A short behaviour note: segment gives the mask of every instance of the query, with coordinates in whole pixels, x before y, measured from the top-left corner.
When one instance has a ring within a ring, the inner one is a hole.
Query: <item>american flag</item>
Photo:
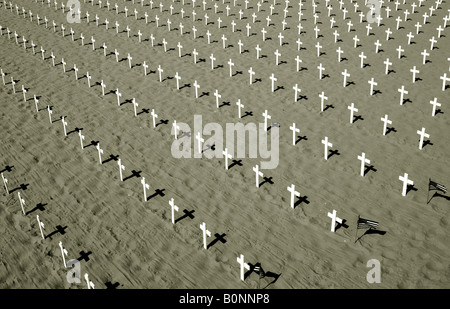
[[[445,194],[447,189],[446,188],[444,185],[439,184],[435,182],[430,179],[429,182],[429,190],[435,190],[443,192]]]
[[[363,229],[370,228],[377,229],[378,225],[378,222],[372,220],[368,220],[363,218],[358,218],[358,224],[357,229]]]

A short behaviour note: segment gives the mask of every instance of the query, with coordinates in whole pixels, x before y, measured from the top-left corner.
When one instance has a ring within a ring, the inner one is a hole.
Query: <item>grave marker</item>
[[[42,238],[43,239],[45,239],[43,232],[43,230],[42,230],[44,227],[44,223],[40,221],[39,216],[40,215],[36,215],[37,220],[40,231]]]
[[[84,149],[83,142],[84,138],[85,139],[84,135],[82,135],[82,129],[79,129],[78,132],[78,134],[80,138],[81,149]]]
[[[141,182],[142,186],[143,184],[144,201],[145,202],[147,201],[147,197],[146,190],[149,189],[149,184],[146,183],[145,178],[146,177],[142,177]],[[173,199],[172,200],[173,202]]]
[[[436,107],[441,107],[441,103],[437,102],[437,98],[435,96],[434,100],[431,100],[430,103],[431,104],[433,105],[432,113],[432,117],[434,117],[436,112]]]
[[[67,125],[67,121],[65,121],[65,116],[62,116],[61,118],[63,126],[64,134],[66,137],[67,135],[66,127]]]
[[[96,146],[97,151],[98,149],[99,164],[101,165],[102,163],[101,154],[103,154],[103,151],[100,147],[100,143],[98,142]]]
[[[333,213],[328,212],[328,217],[332,219],[331,230],[331,232],[335,232],[335,227],[337,221],[339,223],[342,224],[342,219],[336,216],[336,210],[333,210]]]
[[[18,192],[18,197],[21,207],[23,214],[24,216],[25,214],[24,207],[25,201],[21,196],[20,192]]]
[[[137,108],[139,105],[136,101],[134,97],[132,100],[133,107],[134,109],[134,114],[136,118],[137,116]]]
[[[256,176],[256,187],[259,188],[259,176],[263,177],[263,173],[259,170],[259,166],[257,164],[254,168],[253,166],[253,171],[255,172]]]
[[[59,243],[60,250],[61,248],[61,253],[63,260],[64,267],[67,268],[67,265],[65,260],[65,256],[69,255],[68,254],[68,251],[64,248],[61,241]]]
[[[422,130],[417,130],[417,134],[421,135],[420,136],[419,147],[420,150],[422,150],[423,146],[424,137],[429,138],[430,136],[429,134],[425,133],[425,129],[423,126]]]
[[[324,100],[328,100],[328,96],[327,98],[322,90],[321,94],[319,94],[319,96],[321,99],[321,112],[325,111],[324,110],[323,106],[324,102]]]
[[[118,162],[119,169],[120,175],[120,179],[123,183],[123,178],[122,171],[125,170],[125,166],[121,164],[121,160],[119,157]]]
[[[203,241],[204,249],[207,249],[207,240],[206,236],[211,237],[211,233],[210,231],[206,229],[206,225],[204,221],[201,225],[200,223],[200,229],[202,230],[203,234]]]
[[[240,265],[240,278],[243,282],[244,280],[244,271],[245,269],[250,270],[250,266],[246,263],[244,261],[244,257],[241,253],[240,257],[237,257],[237,261]]]
[[[326,137],[322,140],[322,144],[324,144],[324,156],[325,160],[328,160],[328,147],[333,147],[332,143],[328,142],[328,137]]]
[[[296,137],[296,133],[299,133],[300,131],[300,129],[296,128],[296,124],[294,122],[293,125],[289,127],[290,129],[291,131],[292,129],[293,134],[293,138],[292,142],[295,147]]]
[[[399,181],[400,179],[403,183],[402,194],[402,196],[406,196],[407,188],[408,185],[412,185],[415,183],[412,180],[408,179],[408,174],[406,173],[404,173],[404,176],[399,176]]]
[[[169,204],[171,207],[171,212],[172,224],[175,224],[174,215],[174,211],[179,211],[179,207],[174,203],[174,198],[171,198],[170,202],[169,200]]]
[[[294,209],[295,203],[294,204],[295,196],[300,197],[300,193],[296,191],[295,192],[295,188],[294,184],[291,184],[291,186],[288,186],[287,189],[291,194],[290,203],[291,208]]]
[[[353,123],[354,113],[354,112],[358,112],[358,109],[354,107],[354,103],[351,103],[350,107],[349,105],[348,108],[350,111],[350,123]]]

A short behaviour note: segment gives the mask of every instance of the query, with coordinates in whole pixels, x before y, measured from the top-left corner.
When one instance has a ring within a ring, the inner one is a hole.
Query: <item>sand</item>
[[[192,1],[163,1],[163,13],[158,5],[117,1],[121,14],[82,1],[82,23],[69,25],[59,3],[57,11],[40,2],[15,0],[21,15],[0,6],[0,25],[13,31],[10,40],[4,29],[0,46],[0,66],[6,74],[7,85],[0,87],[1,122],[0,169],[9,181],[10,195],[2,188],[0,199],[0,288],[86,289],[84,280],[79,284],[68,283],[58,243],[62,241],[70,259],[78,259],[87,252],[89,257],[80,261],[82,276],[87,273],[97,289],[115,284],[116,288],[224,288],[252,289],[258,286],[258,275],[253,273],[241,282],[236,258],[242,254],[249,265],[260,262],[264,270],[280,276],[261,278],[261,286],[270,289],[329,288],[449,288],[450,264],[448,241],[450,197],[437,195],[427,204],[428,179],[450,186],[448,95],[439,77],[448,71],[449,41],[447,29],[437,38],[437,30],[450,5],[445,0],[416,35],[415,22],[423,23],[423,15],[434,2],[427,1],[396,30],[396,18],[412,8],[409,0],[396,13],[393,1],[384,3],[392,9],[389,20],[383,8],[381,25],[372,24],[372,35],[366,36],[366,22],[359,23],[359,13],[368,11],[360,0],[358,12],[348,0],[343,6],[348,10],[346,21],[337,1],[331,1],[335,26],[331,29],[324,0],[317,3],[319,38],[315,38],[312,4],[303,2],[302,35],[298,35],[298,1],[290,1],[286,29],[282,30],[284,2],[278,0],[268,28],[265,21],[273,1],[264,1],[258,14],[255,0],[246,11],[244,2],[208,1],[206,13],[198,0],[195,7],[198,21],[192,22]],[[262,160],[247,158],[225,171],[223,159],[175,159],[171,153],[173,120],[193,125],[194,115],[202,115],[204,123],[262,123],[265,109],[271,116],[270,123],[280,123],[279,164],[276,169],[262,171],[273,183],[265,182],[257,189],[252,168]],[[367,234],[355,243],[357,216],[377,221],[383,234]],[[369,259],[380,260],[381,283],[370,284],[366,279]],[[399,176],[407,172],[415,187],[403,198]],[[358,156],[364,152],[374,168],[361,178]],[[302,201],[292,210],[287,187],[294,183]],[[334,210],[346,224],[330,233],[331,220],[326,214]],[[327,136],[337,152],[324,161],[322,139]],[[387,113],[394,129],[383,137],[380,118]],[[203,249],[201,225],[204,221],[211,234],[208,250]],[[421,151],[417,131],[424,127],[431,137]],[[348,107],[353,101],[361,118],[350,125]],[[291,125],[295,122],[303,138],[293,147]],[[176,225],[171,223],[170,198],[179,206]],[[238,120],[236,102],[239,98],[249,114]],[[430,101],[437,97],[441,112],[432,118]],[[368,80],[373,77],[380,92],[370,97]],[[141,177],[147,178],[149,200],[143,201]],[[49,18],[49,27],[37,26],[36,15]],[[44,222],[46,239],[41,238],[35,215]],[[320,114],[320,92],[328,97],[326,110]],[[275,74],[279,89],[272,94],[269,75]],[[217,88],[222,96],[221,107],[217,109],[213,93]],[[400,106],[398,90],[403,84],[408,93]],[[294,103],[294,84],[300,87],[303,98]],[[351,74],[348,87],[342,87],[344,68]],[[385,76],[385,58],[391,59],[393,72]],[[100,166],[95,142],[100,142],[104,163]],[[123,183],[119,178],[118,157],[125,167]],[[412,84],[411,67],[417,66],[419,80]],[[194,79],[200,84],[201,97],[195,100]],[[19,191],[26,202],[23,216],[17,196]],[[151,109],[158,113],[157,128],[152,127]],[[68,134],[65,138],[60,116],[66,116]],[[361,69],[359,53],[364,52],[368,66]],[[76,130],[81,128],[85,138],[83,151]],[[249,85],[249,67],[256,72],[253,85]],[[121,107],[117,106],[116,87],[122,92]],[[48,121],[47,104],[53,107],[52,124]],[[135,118],[131,101],[134,97],[139,104]],[[429,62],[423,65],[421,53],[426,48]],[[319,80],[319,63],[325,67],[325,77]],[[181,76],[180,90],[176,90],[175,72]],[[227,63],[231,58],[235,65],[232,78]],[[408,45],[406,33],[414,32],[413,44]],[[163,67],[163,82],[159,83],[157,67]],[[275,65],[275,50],[281,52],[280,65]],[[300,72],[296,72],[296,55],[302,59]],[[404,58],[398,59],[396,48],[402,45]],[[39,96],[39,113],[35,109],[33,95]],[[17,81],[15,95],[10,84],[11,76]],[[21,92],[22,84],[28,89],[26,103]],[[436,37],[435,49],[430,51],[430,37]],[[199,62],[194,64],[192,50],[197,49]],[[215,69],[211,71],[210,54],[216,58]],[[214,241],[216,233],[224,236],[226,242]],[[133,58],[131,71],[126,60],[128,52]],[[360,39],[358,48],[352,47],[355,34]],[[375,53],[375,40],[382,42],[379,53]],[[347,21],[352,20],[354,31],[347,32]],[[256,59],[256,44],[262,48],[260,59]],[[227,37],[227,49],[222,48],[222,34]],[[178,57],[177,42],[183,46],[182,57]],[[144,77],[143,62],[149,64],[148,75]],[[67,73],[62,72],[61,57],[67,64]],[[13,38],[14,30],[20,35],[19,46]],[[344,49],[340,63],[335,50]],[[90,89],[87,84],[86,71],[92,76]],[[245,35],[247,22],[251,24],[250,36]],[[394,31],[388,42],[384,30]],[[282,31],[284,45],[280,47],[278,35]],[[302,39],[302,50],[298,51],[296,39]],[[114,49],[119,50],[119,64],[115,61]],[[334,30],[340,34],[338,43],[334,43]],[[54,52],[56,67],[52,66],[50,52]],[[243,54],[239,54],[238,40],[243,43]],[[315,43],[323,46],[318,58]],[[236,22],[236,32],[231,32],[231,20]],[[138,42],[137,31],[143,32],[142,43]],[[34,56],[30,45],[32,40],[37,46]],[[107,44],[107,58],[103,54],[102,43]],[[206,31],[211,32],[211,44],[207,43]],[[75,42],[70,37],[70,27],[75,31]],[[168,42],[166,54],[162,43],[163,37]],[[145,25],[144,12],[149,13],[149,23]],[[192,211],[193,218],[184,215],[183,210]],[[184,34],[180,36],[179,23],[183,22]],[[79,67],[77,81],[72,65]],[[263,43],[261,28],[268,30]],[[205,26],[204,13],[209,15],[209,24]],[[150,34],[155,37],[155,46],[151,47]],[[23,49],[22,36],[27,39],[27,48]],[[106,83],[104,97],[99,84]],[[21,6],[27,10],[26,18],[22,17]],[[221,29],[216,25],[219,15],[222,20]],[[170,33],[167,27],[168,17],[172,21]],[[85,19],[86,9],[90,15],[90,24]],[[46,49],[44,61],[39,47]],[[59,25],[66,26],[64,38]],[[194,41],[192,25],[198,30]],[[157,29],[154,16],[161,18]],[[214,3],[218,3],[218,12],[214,15]],[[118,20],[119,35],[113,27]],[[129,39],[124,28],[131,27]],[[96,41],[92,52],[91,35]],[[58,25],[53,33],[52,19]],[[240,8],[245,18],[239,21]],[[94,15],[100,16],[97,28]],[[124,5],[130,10],[125,18]],[[31,22],[27,11],[34,12]],[[106,31],[105,18],[111,23]],[[258,15],[254,24],[251,13]],[[180,8],[186,12],[181,20]],[[79,38],[83,32],[85,46]],[[133,15],[136,7],[139,19]]]

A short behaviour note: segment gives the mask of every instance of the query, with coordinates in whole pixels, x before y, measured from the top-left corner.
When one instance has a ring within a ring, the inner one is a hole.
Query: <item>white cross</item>
[[[442,89],[442,91],[445,91],[446,86],[446,82],[449,81],[450,81],[450,78],[448,78],[446,73],[444,73],[443,76],[440,76],[440,79],[443,80]]]
[[[387,135],[386,134],[387,124],[392,124],[392,121],[390,120],[388,120],[388,116],[387,113],[384,117],[384,119],[382,116],[381,121],[383,121],[384,125],[383,128],[383,136]]]
[[[351,103],[350,107],[349,105],[348,108],[350,111],[350,123],[353,123],[354,113],[354,112],[358,112],[358,109],[354,107],[354,103]]]
[[[201,153],[202,153],[202,144],[204,141],[205,140],[201,137],[201,133],[199,132],[198,132],[195,138],[197,139],[198,143],[198,152]]]
[[[385,70],[385,74],[388,74],[389,66],[392,65],[392,62],[389,61],[389,58],[387,58],[384,62],[385,66],[386,64]]]
[[[65,116],[62,116],[61,118],[63,126],[64,134],[66,137],[67,135],[66,127],[68,123],[67,122],[66,120],[65,122]]]
[[[319,79],[322,79],[322,71],[326,70],[325,69],[322,65],[322,64],[321,62],[319,66],[317,66],[317,68],[319,71]]]
[[[147,72],[148,64],[147,66],[146,61],[144,61],[142,67],[143,65],[144,71],[144,76],[148,75],[147,74]]]
[[[437,39],[436,41],[434,36],[429,40],[431,43],[430,50],[433,50],[434,44],[435,43],[437,43]]]
[[[119,62],[118,58],[119,54],[119,53],[116,48],[114,52],[116,58],[116,62]]]
[[[256,187],[259,188],[259,176],[263,177],[263,174],[260,170],[259,172],[259,167],[257,164],[254,168],[253,166],[253,171],[255,172],[256,176]]]
[[[441,31],[445,30],[439,25],[439,27],[435,29],[438,31],[438,38],[442,37],[441,36]]]
[[[351,74],[347,73],[347,69],[346,69],[342,72],[341,73],[344,77],[343,83],[343,87],[346,87],[346,81],[347,77],[350,77],[350,75]]]
[[[413,36],[411,32],[409,32],[407,36],[408,38],[408,45],[410,45],[411,39],[414,38],[414,34]]]
[[[219,94],[217,88],[214,93],[214,95],[216,98],[216,105],[218,109],[219,107],[219,98],[221,98],[221,95]]]
[[[174,198],[171,198],[169,201],[169,205],[171,206],[171,210],[172,224],[175,224],[174,216],[174,212],[177,211],[177,212],[179,211],[179,207],[174,203]]]
[[[252,83],[253,75],[255,75],[255,73],[252,69],[252,67],[250,67],[250,69],[248,71],[250,78],[250,86]]]
[[[85,279],[89,290],[90,289],[94,289],[94,287],[95,287],[93,282],[89,280],[88,274],[86,272],[85,275]]]
[[[38,105],[39,101],[36,96],[35,94],[34,97],[35,104],[36,110],[37,113],[38,111]]]
[[[247,33],[247,37],[251,36],[250,35],[250,31],[251,27],[248,22],[246,26]]]
[[[176,120],[174,120],[173,125],[172,125],[174,133],[175,139],[176,141],[177,139],[178,130],[181,128],[176,124]]]
[[[280,44],[281,47],[282,45],[282,40],[284,37],[281,32],[280,32],[278,36]]]
[[[413,181],[408,179],[408,174],[406,173],[404,173],[404,176],[399,176],[399,180],[403,182],[402,195],[402,196],[406,196],[407,186],[408,185],[413,185],[414,183]]]
[[[288,186],[287,189],[291,194],[290,205],[293,210],[295,205],[294,200],[295,200],[295,196],[300,197],[300,193],[296,191],[295,190],[295,185],[293,184],[290,185],[292,186]]]
[[[244,261],[244,257],[241,253],[240,257],[237,257],[237,261],[240,265],[240,277],[243,282],[244,280],[244,269],[250,270],[250,266],[246,263]]]
[[[365,164],[370,164],[370,160],[366,159],[365,154],[363,151],[360,157],[358,154],[357,159],[361,161],[361,168],[360,175],[363,176],[364,176],[364,172]]]
[[[360,38],[359,40],[356,34],[353,38],[354,42],[354,48],[357,48],[357,42],[361,41],[360,40]]]
[[[381,46],[382,46],[381,42],[380,44],[378,39],[374,44],[376,47],[376,53],[378,53],[380,45]]]
[[[137,110],[136,110],[139,105],[136,101],[134,97],[132,100],[132,102],[134,109],[134,114],[136,118],[137,116]]]
[[[241,108],[245,108],[244,107],[243,103],[242,105],[239,98],[237,102],[236,103],[236,104],[238,107],[238,118],[241,118]]]
[[[340,46],[336,51],[338,54],[338,62],[341,62],[341,54],[345,51],[341,50],[341,48]]]
[[[296,139],[296,133],[299,133],[300,131],[300,129],[296,128],[296,124],[294,122],[293,125],[289,127],[290,129],[293,133],[293,138],[292,142],[294,146],[295,145]]]
[[[200,86],[197,82],[196,80],[195,80],[193,85],[195,89],[195,95],[197,99],[198,97],[198,90],[200,87]]]
[[[328,100],[328,96],[327,98],[322,90],[321,94],[319,94],[319,96],[321,99],[321,112],[323,112],[323,106],[324,100]]]
[[[271,91],[274,92],[275,82],[276,80],[277,82],[277,78],[275,78],[273,72],[272,75],[268,78],[270,79],[272,84],[271,84],[272,86]]]
[[[183,47],[180,43],[179,41],[177,45],[179,53],[179,57],[181,58],[181,51]]]
[[[441,105],[441,103],[437,102],[437,98],[435,96],[434,100],[431,100],[430,103],[431,104],[433,105],[432,114],[433,118],[435,116],[436,108],[436,107],[440,107]]]
[[[65,255],[66,256],[68,255],[68,251],[64,248],[61,241],[59,243],[59,247],[60,247],[63,260],[64,267],[67,267],[65,259]]]
[[[375,82],[373,77],[372,76],[371,80],[368,81],[368,82],[370,85],[370,94],[372,97],[373,93],[373,87],[378,85],[377,82]]]
[[[129,68],[131,69],[132,68],[131,61],[133,59],[128,52],[128,56],[127,56],[129,64]]]
[[[20,192],[18,192],[18,196],[22,211],[25,216],[24,206],[25,204],[25,200],[21,197]]]
[[[214,60],[216,60],[216,59],[213,55],[212,53],[210,57],[211,63],[211,70],[215,69],[214,68]]]
[[[103,155],[103,151],[100,147],[100,143],[98,142],[96,146],[96,147],[98,151],[99,160],[99,164],[102,164],[101,155],[102,153]]]
[[[22,89],[24,100],[25,103],[26,101],[26,93],[27,91],[24,87],[24,85],[22,85]]]
[[[301,92],[301,90],[302,89],[298,88],[298,84],[295,84],[293,87],[294,93],[295,91],[294,102],[297,102],[298,100],[298,92]]]
[[[274,54],[276,57],[276,65],[278,65],[279,56],[281,56],[281,53],[278,52],[278,48],[274,53]]]
[[[262,49],[258,46],[260,45],[258,43],[257,46],[255,48],[257,52],[257,59],[259,59],[259,53]]]
[[[149,189],[149,184],[146,183],[145,178],[146,177],[142,177],[141,182],[141,183],[143,186],[144,198],[144,202],[147,201],[147,197],[146,190]]]
[[[121,164],[121,159],[118,159],[118,163],[120,174],[120,180],[123,181],[123,178],[122,171],[125,170],[125,166]]]
[[[2,178],[7,194],[9,194],[9,191],[7,186],[8,180],[8,179],[4,177],[3,172],[1,174]]]
[[[262,113],[263,118],[264,116],[264,121],[265,131],[267,131],[267,120],[272,118],[271,117],[270,115],[269,115],[267,110],[266,109],[264,113]]]
[[[81,149],[84,149],[83,140],[85,139],[84,134],[83,136],[81,132],[83,131],[80,129],[78,131],[78,134],[80,138]]]
[[[430,136],[429,134],[425,133],[425,129],[423,126],[422,130],[417,130],[417,134],[421,135],[420,136],[419,147],[420,151],[423,147],[423,143],[424,137],[429,138]]]
[[[117,98],[118,106],[120,106],[120,97],[123,95],[118,91],[120,90],[116,89],[116,93],[115,91]]]
[[[192,53],[194,57],[194,64],[196,64],[197,60],[196,62],[197,59],[198,53],[195,48]]]
[[[100,83],[102,90],[102,94],[104,97],[105,93],[104,90],[106,86],[103,81],[102,79],[101,81],[101,85]]]
[[[264,28],[261,30],[263,41],[265,41],[265,35],[267,32]]]
[[[140,30],[138,30],[138,40],[140,44],[141,42],[141,40],[142,34]]]
[[[336,214],[336,210],[333,210],[333,213],[328,212],[328,217],[332,219],[331,230],[331,232],[335,232],[335,226],[336,222],[337,222],[341,224],[342,224],[342,219],[337,217]]]
[[[234,64],[230,58],[228,62],[229,68],[230,77],[232,77],[232,68],[234,65]]]
[[[47,107],[49,118],[50,123],[52,123],[52,117],[51,119],[52,112],[51,107],[48,105]]]
[[[301,44],[302,46],[303,42],[302,43],[299,37],[296,42],[297,44],[297,49],[299,52],[301,48]]]
[[[232,32],[234,33],[235,32],[235,28],[236,24],[234,20],[231,22],[232,28]]]
[[[326,137],[321,141],[322,143],[323,145],[324,143],[324,157],[326,161],[328,158],[328,147],[333,147],[332,143],[328,142],[328,137]]]
[[[164,51],[167,52],[167,43],[168,43],[165,39],[164,37],[162,41],[162,42],[164,46]]]
[[[228,170],[228,159],[232,159],[232,155],[227,153],[229,152],[228,151],[226,147],[224,151],[223,150],[223,154],[225,157],[225,169]]]
[[[178,72],[176,72],[175,76],[174,76],[176,80],[177,86],[177,90],[179,90],[179,82],[181,79],[181,78],[178,74]]]
[[[242,52],[242,48],[243,44],[241,41],[241,40],[238,41],[239,50],[239,54],[243,53]]]
[[[410,72],[414,73],[413,74],[413,83],[415,83],[416,78],[416,74],[421,72],[415,68],[417,67],[415,65],[411,70],[410,68]]]
[[[152,109],[151,114],[153,122],[153,128],[157,127],[156,126],[155,119],[159,117],[158,116],[155,112],[154,109]]]
[[[206,245],[207,240],[206,236],[211,237],[211,233],[210,231],[206,229],[206,225],[204,221],[201,225],[200,223],[200,229],[202,230],[203,234],[203,241],[204,249],[207,249],[207,243]]]
[[[152,48],[154,46],[154,42],[155,38],[152,33],[151,35],[150,33],[150,37]]]
[[[348,24],[348,32],[352,31],[351,30],[351,27],[354,25],[350,22],[352,21],[348,21],[347,26]]]
[[[340,37],[340,35],[337,31],[336,29],[333,33],[334,37],[334,42],[337,43],[337,39],[339,35]]]
[[[157,68],[159,75],[159,81],[162,82],[162,78],[161,73],[162,75],[163,70],[159,64],[158,66],[158,70]]]
[[[404,99],[403,101],[404,94],[408,94],[408,91],[404,90],[404,85],[402,85],[402,87],[398,89],[398,93],[399,91],[401,95],[400,96],[400,105],[403,105]]]
[[[316,40],[318,37],[318,32],[320,32],[320,30],[317,26],[314,28]]]
[[[302,61],[299,57],[298,54],[294,60],[296,61],[296,70],[298,73],[299,69],[299,64],[303,62]]]
[[[421,52],[421,54],[423,57],[423,64],[427,63],[426,62],[426,57],[430,55],[427,51],[425,48],[423,52]]]

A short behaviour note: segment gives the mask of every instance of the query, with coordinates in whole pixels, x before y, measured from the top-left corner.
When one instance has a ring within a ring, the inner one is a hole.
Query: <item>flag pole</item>
[[[360,220],[360,215],[358,215],[357,224],[356,229],[355,242],[356,244],[357,238],[358,226],[359,218]]]

